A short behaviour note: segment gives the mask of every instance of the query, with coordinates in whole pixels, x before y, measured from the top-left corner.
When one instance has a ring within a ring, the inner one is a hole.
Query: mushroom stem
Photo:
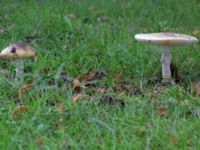
[[[170,68],[171,58],[170,50],[170,46],[164,46],[161,60],[162,64],[162,78],[163,82],[171,82],[171,72]]]
[[[24,70],[23,59],[16,59],[16,72],[15,81],[16,83],[22,81],[23,80]]]

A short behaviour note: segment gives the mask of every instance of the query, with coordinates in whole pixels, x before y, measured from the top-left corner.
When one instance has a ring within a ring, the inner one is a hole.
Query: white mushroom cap
[[[170,32],[160,32],[162,33],[157,33],[141,34],[136,34],[135,37],[136,40],[144,43],[156,44],[163,45],[169,45],[167,46],[174,45],[187,45],[192,44],[198,42],[198,39],[195,37],[183,34],[174,33]]]
[[[0,54],[0,57],[4,57],[10,59],[25,58],[31,58],[35,56],[35,50],[31,47],[27,45],[23,44],[13,44],[7,47],[3,50],[2,51]]]

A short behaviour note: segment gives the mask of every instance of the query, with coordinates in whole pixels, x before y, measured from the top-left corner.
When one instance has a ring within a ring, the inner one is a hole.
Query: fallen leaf
[[[12,114],[13,117],[17,117],[20,113],[27,112],[29,110],[29,106],[23,105],[19,105],[21,106],[17,106],[13,109]]]
[[[99,80],[103,78],[106,74],[104,71],[99,71],[97,72],[92,72],[88,74],[83,76],[84,77],[81,77],[80,81],[83,82],[94,80],[100,79]]]
[[[89,81],[93,79],[96,73],[97,72],[91,72],[91,73],[83,76],[80,81],[82,82],[87,81]]]
[[[75,102],[79,101],[87,97],[88,97],[88,95],[79,93],[79,94],[76,95],[72,97],[72,100]]]
[[[36,140],[36,144],[40,146],[43,145],[44,145],[44,140],[41,138],[40,138]]]
[[[63,112],[65,110],[65,106],[64,103],[61,103],[60,106],[60,110]]]
[[[78,93],[79,92],[81,91],[81,84],[79,80],[78,79],[74,79],[72,83],[73,87],[73,90]]]
[[[106,89],[104,88],[97,88],[96,91],[98,93],[105,93]]]
[[[191,84],[196,96],[200,96],[200,82],[197,82],[193,81],[192,84]]]
[[[162,117],[167,115],[167,109],[163,107],[160,107],[158,110],[159,116],[161,116]]]
[[[24,85],[18,90],[18,94],[20,102],[23,102],[23,95],[26,91],[31,89],[33,86],[33,84],[31,83],[29,84]]]

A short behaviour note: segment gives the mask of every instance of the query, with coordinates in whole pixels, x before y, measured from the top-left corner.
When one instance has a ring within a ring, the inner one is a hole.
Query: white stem
[[[171,73],[170,66],[171,60],[170,47],[168,46],[164,46],[161,60],[162,64],[162,76],[163,82],[171,82]]]
[[[17,59],[16,62],[16,71],[15,82],[19,82],[23,81],[24,71],[23,59]]]

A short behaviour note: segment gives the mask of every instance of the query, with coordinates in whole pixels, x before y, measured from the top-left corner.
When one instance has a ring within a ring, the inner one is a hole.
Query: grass
[[[200,4],[199,0],[187,0],[175,1],[151,0],[147,1],[143,0],[83,0],[62,0],[58,1],[46,0],[37,1],[1,0],[0,5],[0,29],[4,29],[0,34],[0,45],[2,49],[12,43],[21,42],[30,43],[37,51],[37,61],[25,60],[25,80],[23,84],[33,83],[33,87],[23,95],[24,105],[29,106],[29,110],[13,116],[13,110],[20,104],[18,100],[18,90],[21,86],[13,83],[15,64],[9,60],[0,59],[0,70],[7,71],[7,75],[0,75],[0,149],[147,149],[198,149],[200,145],[200,121],[199,117],[200,109],[200,98],[194,95],[194,90],[191,86],[192,81],[199,82],[199,58],[199,44],[185,47],[173,47],[172,56],[173,62],[178,67],[178,71],[181,77],[181,83],[173,86],[163,86],[158,83],[148,84],[150,80],[160,77],[161,68],[160,63],[161,47],[138,43],[134,39],[134,34],[142,32],[150,32],[171,31],[189,34],[196,30],[200,30]],[[107,87],[107,94],[118,99],[122,99],[126,102],[125,106],[105,104],[100,104],[99,97],[102,95],[92,91],[81,91],[97,98],[93,101],[88,97],[81,101],[76,103],[71,100],[74,93],[73,88],[60,82],[61,88],[45,88],[54,83],[54,80],[60,80],[57,75],[61,72],[67,72],[67,76],[78,78],[93,71],[103,71],[107,74],[104,78],[96,81],[99,87]],[[121,85],[115,77],[120,74],[122,84],[127,82],[132,87],[143,87],[143,94],[136,95],[128,93],[123,90],[117,92],[112,89]],[[60,104],[64,102],[65,110],[60,109]]]

